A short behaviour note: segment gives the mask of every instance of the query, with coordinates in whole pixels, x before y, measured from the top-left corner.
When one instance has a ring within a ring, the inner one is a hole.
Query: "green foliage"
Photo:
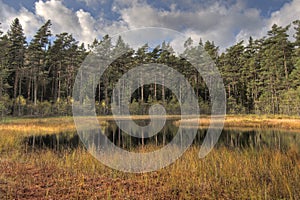
[[[290,89],[285,92],[281,95],[280,101],[280,107],[281,113],[292,115],[300,115],[300,87],[296,88],[298,89]]]
[[[13,99],[14,102],[13,107],[13,114],[17,116],[17,106],[16,99],[19,94],[20,97],[20,90],[21,92],[20,84],[18,84],[22,81],[22,77],[21,74],[23,70],[25,61],[25,46],[26,42],[22,26],[18,18],[16,18],[12,23],[10,27],[10,29],[7,34],[8,36],[7,58],[7,67],[10,72],[11,72],[8,77],[8,83],[13,86],[13,90],[9,95],[14,98]],[[20,109],[18,109],[18,115],[20,115]]]
[[[38,111],[40,116],[50,116],[52,114],[51,110],[52,112],[52,107],[51,103],[47,101],[42,101],[44,102],[38,102],[37,107]]]
[[[247,46],[243,40],[235,44],[219,55],[219,47],[212,41],[201,42],[197,44],[189,37],[184,43],[184,51],[181,56],[176,55],[170,43],[164,42],[153,48],[146,43],[134,51],[120,36],[113,44],[110,35],[105,35],[101,40],[95,39],[86,51],[84,44],[80,44],[70,33],[62,33],[55,35],[51,41],[51,21],[49,20],[37,31],[27,47],[22,27],[18,19],[14,19],[7,34],[0,33],[0,92],[1,111],[4,114],[45,116],[50,115],[71,115],[71,110],[73,85],[79,68],[88,53],[93,53],[104,57],[120,55],[108,68],[100,79],[91,78],[91,84],[95,90],[96,112],[101,115],[111,114],[110,103],[114,86],[121,76],[129,70],[146,63],[158,63],[170,66],[185,76],[193,88],[195,93],[199,100],[199,105],[202,113],[209,114],[211,108],[208,88],[201,75],[184,57],[194,58],[194,54],[202,50],[208,54],[221,72],[226,91],[228,113],[243,114],[241,113],[284,114],[297,113],[294,107],[298,105],[297,93],[300,86],[300,20],[293,22],[295,42],[291,42],[288,35],[291,25],[284,27],[274,24],[266,37],[255,40],[250,36]],[[180,105],[177,99],[173,97],[172,91],[156,83],[154,78],[154,84],[144,85],[132,93],[132,101],[129,106],[132,114],[148,114],[148,110],[155,102],[163,105],[169,114],[180,114]],[[142,84],[144,80],[137,74],[137,78]],[[10,105],[6,104],[7,98],[11,101]],[[185,91],[180,91],[181,99]],[[206,60],[193,60],[199,63]],[[168,74],[163,74],[164,78],[168,78]],[[17,98],[22,96],[22,102]],[[84,103],[84,97],[79,101]],[[288,98],[293,97],[293,102]]]
[[[10,114],[11,109],[12,105],[11,102],[12,102],[8,95],[4,95],[0,100],[0,112],[1,118],[8,115],[9,114]]]
[[[141,112],[141,110],[139,102],[135,101],[137,100],[135,98],[132,103],[130,105],[129,109],[131,114],[136,115],[140,114]]]
[[[245,109],[242,104],[237,103],[236,98],[235,100],[232,96],[228,98],[227,101],[227,113],[230,114],[245,114],[246,112],[245,113]]]
[[[166,106],[166,110],[167,114],[172,115],[177,115],[181,113],[180,105],[178,101],[175,97],[172,97],[170,101],[171,102],[168,102]]]

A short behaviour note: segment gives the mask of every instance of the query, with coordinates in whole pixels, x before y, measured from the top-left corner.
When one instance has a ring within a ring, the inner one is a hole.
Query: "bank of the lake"
[[[300,116],[274,115],[225,115],[224,128],[274,128],[284,130],[291,130],[300,131]],[[16,130],[20,129],[26,132],[27,128],[31,129],[31,126],[34,126],[36,130],[50,129],[45,132],[71,131],[76,130],[75,128],[74,121],[72,116],[67,116],[65,117],[59,117],[37,118],[5,118],[0,121],[0,130]],[[171,120],[175,120],[176,125],[191,126],[196,126],[204,128],[209,127],[211,120],[211,116],[205,115],[201,115],[199,119],[192,116],[187,116],[186,119],[181,120],[181,115],[167,115],[165,119]],[[149,120],[151,116],[147,115],[119,116],[120,117],[108,115],[110,116],[96,116],[100,124],[105,125],[107,121],[111,121],[116,119],[125,120]],[[161,116],[156,116],[154,117],[158,118]]]
[[[125,173],[108,168],[89,154],[83,145],[74,145],[73,141],[76,135],[76,129],[72,117],[34,118],[12,118],[3,120],[0,125],[0,199],[300,199],[300,163],[299,140],[300,130],[298,125],[300,118],[285,116],[226,116],[225,129],[237,130],[219,139],[229,142],[215,148],[205,159],[199,159],[198,155],[200,146],[193,145],[173,164],[156,172],[137,174]],[[202,116],[198,125],[199,119],[191,119],[182,121],[182,125],[197,128],[207,128],[210,116]],[[254,146],[239,146],[245,144],[241,141],[248,138],[241,129],[246,129],[247,134],[251,135],[248,130],[262,130],[262,134],[267,129],[267,133],[261,136],[258,134],[252,139]],[[100,123],[106,127],[112,124],[113,116],[102,116],[97,118]],[[136,147],[135,151],[141,153],[155,150],[158,146],[147,144],[142,148]],[[54,145],[61,137],[66,137],[69,142],[59,148]],[[173,125],[179,123],[180,116],[167,116]],[[48,147],[43,140],[36,139],[43,136],[54,141]],[[135,120],[148,120],[150,116],[131,116]],[[282,140],[281,134],[290,134],[287,139]],[[258,144],[262,144],[255,147],[255,138],[259,139]],[[298,142],[290,146],[292,140],[297,140]],[[264,141],[269,142],[271,146],[265,145]],[[123,117],[122,120],[128,120],[130,117]],[[281,129],[278,134],[276,128]]]

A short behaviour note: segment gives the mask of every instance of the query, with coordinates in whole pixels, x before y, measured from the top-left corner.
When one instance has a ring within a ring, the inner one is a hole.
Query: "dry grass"
[[[0,180],[0,199],[7,199],[105,199],[300,199],[300,166],[299,157],[291,151],[285,154],[278,152],[271,152],[265,149],[259,152],[245,151],[233,151],[223,148],[216,149],[204,159],[198,159],[198,148],[194,147],[186,152],[183,157],[170,166],[155,172],[143,174],[132,174],[115,171],[104,166],[83,149],[78,149],[73,152],[65,152],[61,154],[50,151],[35,152],[8,159],[1,159],[0,169],[1,173]]]
[[[300,118],[298,117],[282,116],[268,116],[264,115],[260,116],[256,115],[229,115],[225,117],[224,128],[273,128],[287,130],[295,130],[300,131]],[[206,128],[210,125],[211,121],[210,115],[206,117],[204,116],[198,119],[193,118],[184,120],[179,120],[174,123],[178,126],[181,122],[183,126],[194,127],[199,127]]]
[[[267,149],[257,151],[249,149],[247,150],[229,149],[222,147],[215,149],[204,159],[198,159],[199,147],[192,147],[179,159],[174,164],[155,172],[140,174],[133,174],[120,172],[106,167],[89,154],[85,149],[81,148],[73,150],[69,149],[59,152],[52,150],[29,151],[25,153],[22,139],[27,135],[53,133],[75,130],[72,118],[64,118],[36,119],[23,119],[11,120],[0,124],[0,199],[300,199],[300,156],[298,151],[292,148],[285,152]],[[246,123],[245,119],[255,121],[257,117],[243,117],[238,117],[242,123]],[[230,123],[236,123],[233,116],[229,116]],[[155,147],[147,146],[148,149],[137,149],[144,152]],[[261,117],[265,120],[271,120],[267,117]],[[108,118],[100,118],[101,122]],[[285,123],[289,120],[285,118]],[[280,119],[276,118],[274,122]]]

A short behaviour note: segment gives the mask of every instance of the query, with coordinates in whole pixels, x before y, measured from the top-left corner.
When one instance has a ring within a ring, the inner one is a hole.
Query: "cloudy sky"
[[[110,1],[100,0],[41,0],[37,1],[29,0],[20,1],[14,0],[0,0],[0,15],[1,29],[6,31],[14,18],[18,17],[22,24],[27,37],[33,36],[38,28],[49,18],[52,22],[52,31],[54,35],[63,32],[72,33],[75,38],[81,42],[90,43],[95,37],[100,38],[106,34],[113,35],[131,29],[145,27],[160,27],[172,29],[183,33],[192,37],[194,40],[199,41],[200,36],[203,40],[210,40],[214,42],[223,49],[243,39],[247,40],[251,36],[258,38],[264,36],[274,23],[284,26],[297,19],[300,19],[300,0],[209,0],[179,0],[175,1],[167,0],[114,0]]]

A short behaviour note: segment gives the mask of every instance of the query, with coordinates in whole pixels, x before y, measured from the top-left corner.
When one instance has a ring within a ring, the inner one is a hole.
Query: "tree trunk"
[[[288,81],[288,71],[286,58],[285,51],[284,53],[284,61],[285,75],[286,81]]]
[[[141,78],[141,102],[144,102],[144,88],[143,81]]]
[[[121,130],[122,129],[118,128],[118,146],[121,147]]]
[[[157,86],[156,81],[156,77],[155,75],[154,89],[154,100],[157,100]]]
[[[99,80],[98,91],[98,99],[100,105],[101,102],[101,83]]]
[[[38,76],[34,75],[34,104],[36,107],[37,103],[37,94],[38,86],[36,85],[38,85],[37,81],[37,77]]]
[[[22,90],[21,92],[22,87],[21,83],[22,85],[21,79],[22,81],[22,77],[20,75],[19,84],[19,88],[18,97],[19,95],[18,102],[18,116],[22,115],[21,114],[21,94]]]
[[[105,105],[108,105],[109,101],[108,92],[108,85],[105,85]]]
[[[58,92],[57,90],[58,94],[57,92],[57,98],[60,99],[61,91],[61,85],[60,74],[60,70],[58,73]]]
[[[19,69],[17,69],[15,73],[14,87],[14,91],[13,95],[14,99],[13,103],[14,101],[13,108],[13,114],[16,115],[16,108],[17,110],[16,105],[17,107],[16,102],[18,85],[19,77]]]
[[[181,82],[179,85],[179,101],[178,99],[180,106],[182,102],[182,93]]]
[[[30,77],[27,84],[27,100],[29,101],[31,97],[31,77]]]
[[[165,99],[165,89],[164,84],[165,86],[164,82],[165,80],[164,79],[164,75],[163,73],[162,87],[162,100],[164,103]]]
[[[2,87],[3,84],[2,83],[3,81],[1,76],[0,78],[0,100],[2,100],[2,99],[3,85]]]

